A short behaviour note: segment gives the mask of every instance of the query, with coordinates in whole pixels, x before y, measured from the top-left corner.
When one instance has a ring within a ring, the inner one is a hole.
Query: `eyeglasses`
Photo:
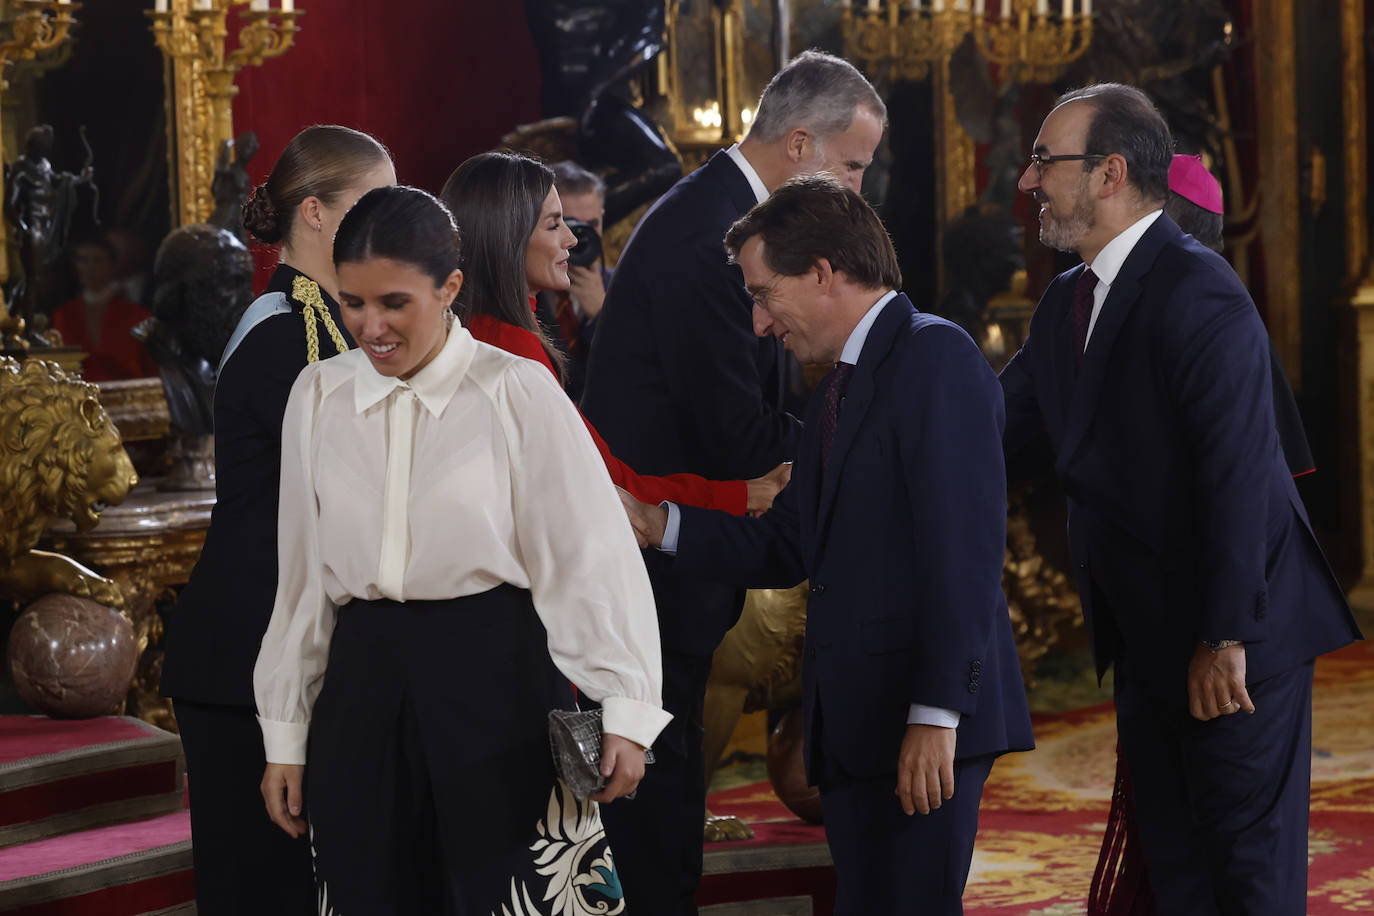
[[[1078,161],[1095,160],[1107,158],[1106,154],[1075,154],[1053,155],[1043,155],[1033,152],[1029,157],[1030,162],[1036,169],[1038,178],[1043,178],[1044,173],[1048,166],[1056,162],[1067,161]]]

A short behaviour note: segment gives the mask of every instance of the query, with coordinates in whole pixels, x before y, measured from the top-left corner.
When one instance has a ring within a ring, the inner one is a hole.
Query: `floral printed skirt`
[[[323,688],[313,710],[306,770],[306,801],[321,915],[432,914],[448,916],[612,916],[627,910],[596,802],[579,802],[554,776],[547,732],[547,710],[571,707],[571,688],[549,660],[546,634],[525,591],[503,585],[487,593],[443,602],[354,601],[340,608]]]

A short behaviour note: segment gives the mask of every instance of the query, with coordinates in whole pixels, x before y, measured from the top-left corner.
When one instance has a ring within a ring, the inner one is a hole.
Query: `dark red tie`
[[[1098,279],[1090,268],[1086,267],[1076,282],[1073,299],[1068,317],[1069,326],[1074,344],[1075,368],[1079,367],[1082,361],[1094,304],[1094,294]]]
[[[840,406],[854,368],[853,364],[839,362],[823,381],[823,400],[821,414],[821,440],[823,465],[827,463],[837,427]]]

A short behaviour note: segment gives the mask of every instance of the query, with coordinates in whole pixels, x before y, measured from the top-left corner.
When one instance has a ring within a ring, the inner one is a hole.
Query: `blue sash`
[[[225,365],[237,347],[253,328],[265,320],[276,315],[288,313],[293,311],[284,292],[270,292],[259,297],[245,310],[228,343],[221,358],[217,371],[221,374]]]

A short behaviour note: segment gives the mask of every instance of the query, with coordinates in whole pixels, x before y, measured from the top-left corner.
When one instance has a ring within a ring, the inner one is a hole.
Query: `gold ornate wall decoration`
[[[1301,388],[1302,373],[1301,284],[1299,245],[1294,244],[1292,231],[1300,220],[1299,151],[1295,127],[1297,119],[1294,0],[1269,0],[1256,6],[1256,85],[1260,115],[1259,131],[1260,173],[1265,178],[1258,231],[1264,248],[1265,288],[1267,292],[1267,321],[1272,340],[1296,390]]]
[[[211,190],[216,156],[222,142],[234,137],[232,103],[238,90],[234,80],[239,70],[281,56],[292,46],[301,10],[295,9],[293,0],[280,0],[280,9],[271,8],[271,0],[156,0],[156,8],[148,13],[156,42],[163,54],[171,180],[172,220],[175,226],[205,221],[214,209]],[[240,23],[236,48],[227,51],[228,13],[234,8]]]

